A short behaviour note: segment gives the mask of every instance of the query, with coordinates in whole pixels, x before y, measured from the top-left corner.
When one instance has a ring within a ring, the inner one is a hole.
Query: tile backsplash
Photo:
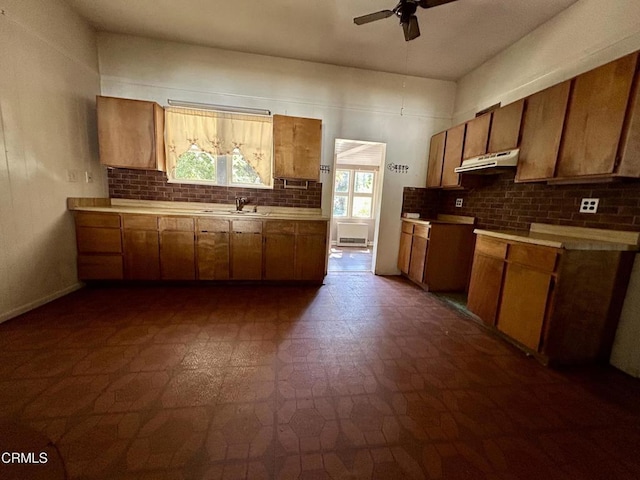
[[[254,205],[311,208],[321,208],[322,194],[322,183],[310,182],[307,190],[285,189],[283,180],[278,179],[274,180],[274,189],[260,189],[168,183],[165,172],[114,168],[109,168],[108,173],[109,197],[114,198],[121,198],[143,200],[192,202],[234,204],[236,196],[248,197],[250,205]]]
[[[528,230],[531,223],[546,223],[581,227],[636,231],[640,231],[640,182],[634,181],[603,184],[549,185],[542,183],[514,183],[514,172],[486,177],[482,186],[467,190],[443,190],[434,195],[432,190],[424,189],[415,189],[428,204],[425,211],[432,211],[436,203],[436,213],[475,216],[480,228],[501,229]],[[598,213],[579,213],[580,202],[582,198],[600,198]],[[463,208],[454,207],[456,198],[463,198]],[[407,193],[409,188],[405,188],[405,202]],[[411,199],[414,203],[420,200]]]

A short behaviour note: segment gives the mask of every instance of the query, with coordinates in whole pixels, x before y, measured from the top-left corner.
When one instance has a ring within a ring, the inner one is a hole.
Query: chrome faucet
[[[237,196],[235,197],[236,211],[240,212],[243,208],[248,202],[248,199],[245,197],[240,197]]]

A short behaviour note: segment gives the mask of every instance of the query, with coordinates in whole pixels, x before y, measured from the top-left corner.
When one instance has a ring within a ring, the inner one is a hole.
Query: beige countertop
[[[247,204],[242,212],[235,212],[235,205],[223,204],[184,202],[171,202],[101,198],[67,198],[68,210],[81,211],[138,214],[180,216],[196,216],[234,219],[245,218],[258,219],[328,221],[329,217],[323,216],[320,208],[303,208],[289,207],[257,206],[257,212],[253,212],[253,205]]]
[[[639,249],[640,237],[640,232],[633,232],[572,227],[532,223],[529,231],[492,230],[476,229],[474,233],[501,239],[570,250],[601,250],[634,251]]]
[[[475,217],[452,215],[445,215],[439,214],[436,219],[419,219],[402,217],[402,221],[421,225],[442,224],[465,224],[471,226],[475,224]]]

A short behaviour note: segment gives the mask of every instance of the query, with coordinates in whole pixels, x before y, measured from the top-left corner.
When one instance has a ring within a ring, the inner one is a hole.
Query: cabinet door
[[[160,266],[159,243],[158,232],[154,230],[145,230],[125,229],[123,234],[124,242],[123,250],[124,254],[125,278],[131,280],[156,280],[160,278]]]
[[[636,70],[637,52],[578,76],[575,80],[567,115],[565,130],[556,173],[556,178],[563,178],[590,175],[612,174],[615,168],[618,146],[621,136],[631,89]]]
[[[524,100],[519,100],[494,111],[489,138],[488,152],[493,153],[517,148],[518,144],[524,104]]]
[[[231,241],[231,278],[238,280],[260,280],[262,277],[262,237],[261,233],[245,233],[233,231]]]
[[[100,158],[101,163],[108,166],[137,169],[144,169],[151,170],[164,168],[164,147],[160,148],[162,144],[163,132],[158,131],[163,125],[159,125],[161,108],[153,102],[98,96],[97,101],[97,117]]]
[[[489,131],[491,124],[491,118],[492,114],[488,113],[467,122],[466,125],[466,132],[464,142],[463,159],[465,159],[481,155],[486,154],[488,145]]]
[[[77,227],[76,232],[78,253],[122,253],[121,237],[121,233],[120,229],[108,228]]]
[[[283,178],[315,181],[319,181],[322,135],[322,120],[277,115],[273,115],[274,169],[274,178]]]
[[[494,326],[500,297],[504,267],[505,263],[503,259],[496,258],[476,253],[474,257],[470,281],[467,306],[468,310],[480,317],[485,324]]]
[[[409,277],[416,282],[421,283],[423,282],[425,265],[428,245],[428,240],[425,238],[413,235],[411,254],[409,269]]]
[[[198,278],[201,280],[228,280],[230,277],[229,267],[230,263],[230,245],[228,232],[199,232],[197,239],[197,262]]]
[[[401,272],[405,274],[409,273],[412,243],[412,235],[404,232],[401,233],[399,250],[398,261],[397,265]]]
[[[515,182],[521,182],[543,180],[553,178],[555,171],[569,97],[571,82],[567,81],[537,93],[527,98],[523,120],[520,149]]]
[[[160,255],[161,277],[164,280],[195,280],[195,241],[193,231],[167,231],[160,232]]]
[[[497,328],[504,333],[517,341],[533,350],[537,351],[540,344],[542,328],[547,310],[548,300],[552,283],[552,278],[550,274],[538,271],[516,264],[507,264],[497,324]]]
[[[431,137],[428,162],[427,187],[441,187],[442,177],[446,132],[441,132]]]
[[[321,283],[325,275],[326,267],[327,252],[326,233],[322,235],[300,234],[296,235],[295,248],[295,279],[299,280],[320,282]]]
[[[270,233],[265,235],[264,242],[264,278],[267,280],[294,280],[295,247],[295,235],[291,234]]]
[[[446,136],[442,177],[442,187],[455,187],[460,185],[460,175],[453,170],[461,165],[466,126],[465,124],[461,124],[446,131]]]
[[[79,280],[123,280],[123,261],[121,255],[84,255],[80,254],[77,261],[78,273]]]

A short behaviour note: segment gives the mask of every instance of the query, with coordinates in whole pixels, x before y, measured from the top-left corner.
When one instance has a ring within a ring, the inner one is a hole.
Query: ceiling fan
[[[384,10],[377,12],[354,18],[355,25],[361,25],[386,18],[390,17],[394,15],[398,17],[403,28],[405,40],[410,41],[420,36],[420,32],[418,24],[418,20],[415,14],[418,6],[426,9],[438,6],[455,1],[456,0],[402,0],[391,10]]]

